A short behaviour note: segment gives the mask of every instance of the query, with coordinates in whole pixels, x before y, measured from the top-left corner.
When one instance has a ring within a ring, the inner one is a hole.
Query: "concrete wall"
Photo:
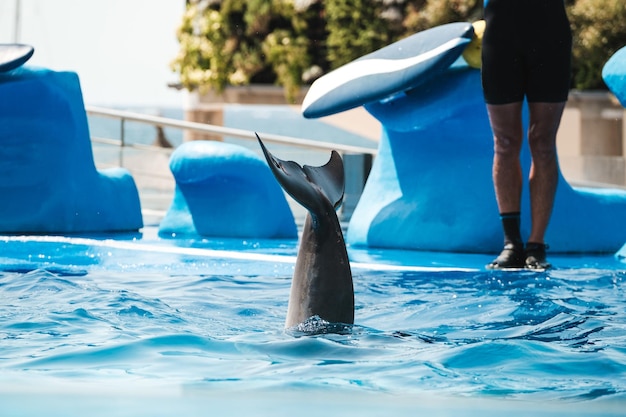
[[[189,93],[185,113],[185,119],[188,121],[211,124],[222,126],[224,121],[222,104],[267,104],[282,105],[293,104],[287,102],[282,87],[265,85],[254,85],[252,86],[234,86],[228,87],[220,94],[211,91],[201,94],[194,92]],[[184,134],[184,141],[199,140],[224,140],[220,135],[215,135],[186,131]],[[296,104],[301,104],[308,88],[302,88],[296,100]]]
[[[570,182],[583,184],[590,183],[599,183],[626,186],[626,111],[617,101],[612,94],[605,92],[581,92],[573,91],[570,95],[563,117],[561,125],[557,138],[561,168],[564,175]]]

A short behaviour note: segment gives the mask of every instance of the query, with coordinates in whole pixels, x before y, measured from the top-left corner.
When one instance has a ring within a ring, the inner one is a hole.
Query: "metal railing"
[[[154,145],[148,145],[129,140],[126,129],[127,122],[136,122],[160,128],[172,128],[199,133],[217,135],[227,138],[243,139],[257,142],[255,132],[246,130],[174,119],[94,106],[85,106],[88,116],[111,118],[119,121],[119,139],[96,137],[92,136],[91,140],[95,144],[117,147],[117,161],[99,165],[105,167],[115,165],[131,170],[139,189],[143,206],[162,211],[169,202],[169,196],[155,196],[154,189],[173,189],[174,183],[167,165],[172,149]],[[378,149],[372,148],[326,142],[274,134],[257,132],[264,142],[272,143],[318,151],[326,151],[335,150],[343,155],[346,174],[344,203],[341,211],[342,219],[349,219],[359,199],[373,159]],[[150,165],[147,169],[144,163],[137,165],[137,160],[146,161],[154,158],[135,158],[127,156],[125,161],[125,153],[134,151],[151,152],[158,157],[158,166]],[[303,214],[297,204],[290,203],[298,221],[303,219]],[[258,145],[251,143],[257,149]]]
[[[125,122],[130,121],[143,123],[155,126],[176,128],[201,133],[214,134],[256,141],[255,132],[246,130],[194,122],[173,119],[131,112],[91,106],[85,106],[88,115],[114,118],[120,120],[120,141],[98,138],[98,141],[105,141],[109,144],[117,144],[122,147],[129,146],[146,148],[150,146],[127,143],[125,135]],[[341,153],[350,153],[376,155],[377,149],[341,144],[337,144],[287,136],[257,132],[265,142],[285,144],[292,146],[324,150],[335,150]]]

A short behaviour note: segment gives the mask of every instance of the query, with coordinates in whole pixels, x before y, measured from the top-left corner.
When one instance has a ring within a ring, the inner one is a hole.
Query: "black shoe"
[[[546,260],[546,250],[548,247],[548,245],[541,243],[528,242],[526,246],[525,253],[525,266],[527,269],[540,270],[544,270],[550,268],[551,264]]]
[[[497,258],[486,266],[487,269],[496,269],[519,268],[524,268],[526,258],[523,245],[522,243],[517,243],[508,242],[505,245],[503,250]]]

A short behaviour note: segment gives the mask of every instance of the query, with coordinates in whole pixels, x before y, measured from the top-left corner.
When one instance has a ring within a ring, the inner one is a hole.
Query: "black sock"
[[[524,244],[521,237],[520,226],[520,212],[513,212],[509,213],[501,213],[500,216],[504,233],[504,239],[505,243]]]

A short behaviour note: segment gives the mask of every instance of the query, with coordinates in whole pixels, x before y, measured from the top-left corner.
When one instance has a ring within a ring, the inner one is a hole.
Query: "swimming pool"
[[[394,415],[504,415],[622,415],[626,405],[626,264],[611,255],[550,257],[556,268],[544,273],[485,271],[490,255],[413,252],[350,248],[356,299],[355,326],[350,334],[306,336],[283,330],[297,241],[249,241],[230,239],[176,240],[158,239],[155,227],[147,227],[142,234],[112,237],[0,236],[0,412],[1,416],[112,415],[318,415],[323,414]]]

